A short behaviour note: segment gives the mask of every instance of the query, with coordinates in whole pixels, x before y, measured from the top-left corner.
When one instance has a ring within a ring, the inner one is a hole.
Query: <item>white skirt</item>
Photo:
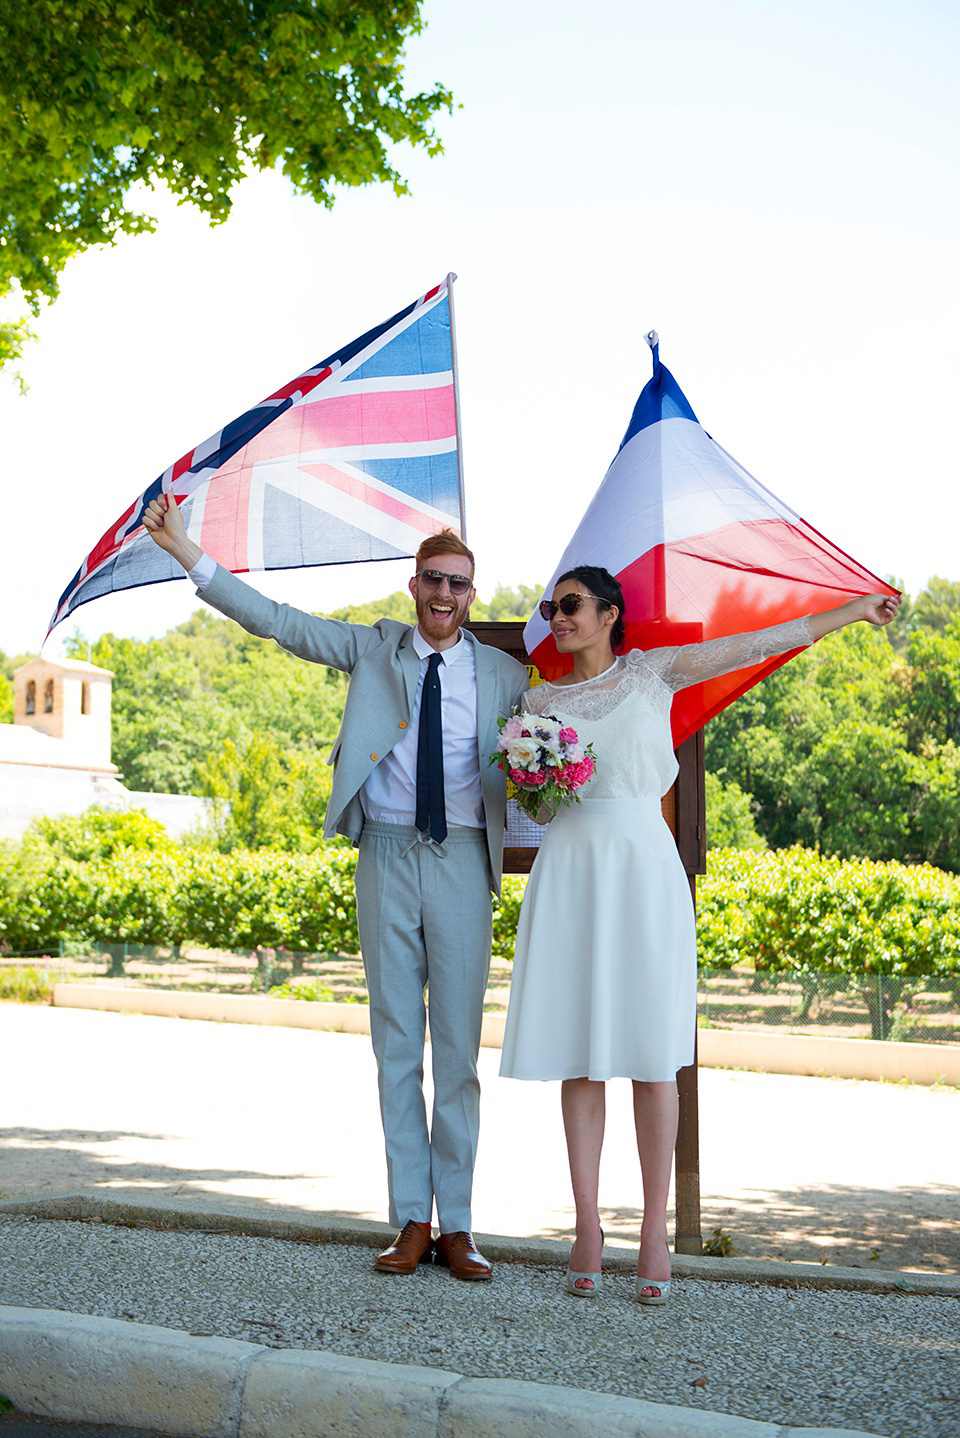
[[[550,823],[532,869],[520,916],[500,1074],[517,1079],[551,1080],[584,1077],[600,1081],[617,1076],[644,1081],[671,1081],[679,1068],[693,1062],[696,1015],[695,917],[690,889],[673,837],[662,817],[659,798],[586,801],[561,811]]]

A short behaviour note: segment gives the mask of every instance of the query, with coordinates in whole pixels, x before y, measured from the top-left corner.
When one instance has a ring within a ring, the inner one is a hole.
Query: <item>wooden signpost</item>
[[[676,750],[679,767],[678,779],[662,801],[663,815],[674,836],[696,902],[696,876],[706,872],[706,834],[703,731],[699,731]],[[676,1152],[676,1223],[675,1246],[677,1253],[698,1254],[702,1251],[700,1205],[698,1090],[696,1052],[693,1064],[678,1072],[679,1122]],[[502,650],[526,665],[533,678],[536,674],[522,642],[523,623],[480,621],[466,625],[479,641]],[[504,873],[529,873],[536,853],[535,825],[511,816],[504,854]]]

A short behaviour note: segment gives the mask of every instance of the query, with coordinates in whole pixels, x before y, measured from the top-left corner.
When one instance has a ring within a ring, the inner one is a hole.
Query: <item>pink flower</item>
[[[546,770],[528,771],[511,768],[508,772],[510,778],[518,787],[529,788],[536,788],[544,783],[546,776]]]
[[[508,740],[520,737],[523,732],[523,721],[519,715],[512,715],[506,722],[501,733]],[[504,743],[503,748],[507,747]]]
[[[587,782],[593,775],[595,771],[595,763],[592,756],[586,755],[576,764],[569,764],[556,774],[557,781],[561,786],[570,791],[577,789]]]
[[[576,745],[579,737],[577,731],[571,727],[567,726],[562,728],[559,733],[559,738],[562,743],[566,745]]]

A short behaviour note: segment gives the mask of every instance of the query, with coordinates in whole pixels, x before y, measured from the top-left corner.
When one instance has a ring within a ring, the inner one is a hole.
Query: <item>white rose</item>
[[[535,770],[540,767],[537,761],[540,745],[537,739],[530,737],[519,737],[510,741],[507,751],[508,762],[511,768]]]

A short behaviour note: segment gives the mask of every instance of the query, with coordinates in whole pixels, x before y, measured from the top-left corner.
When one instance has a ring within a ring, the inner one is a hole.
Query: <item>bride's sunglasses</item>
[[[542,618],[551,623],[558,611],[568,617],[573,616],[588,599],[593,599],[599,608],[605,608],[610,607],[610,602],[594,596],[577,593],[563,595],[559,601],[543,600],[539,606],[539,612]]]

